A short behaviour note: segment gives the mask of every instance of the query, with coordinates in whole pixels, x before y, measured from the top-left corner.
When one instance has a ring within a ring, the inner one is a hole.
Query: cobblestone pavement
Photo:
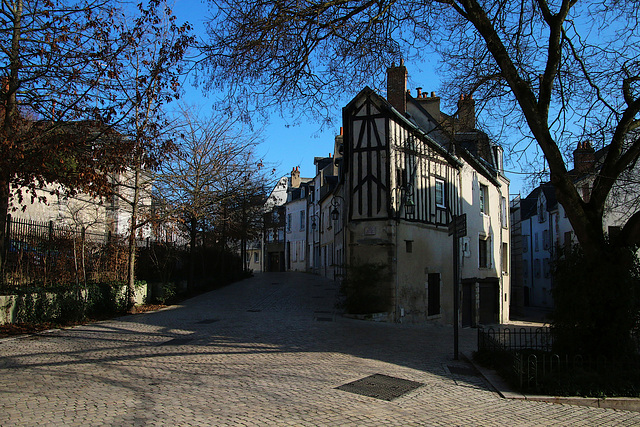
[[[469,375],[467,364],[452,359],[452,328],[377,323],[343,318],[334,313],[335,283],[308,274],[270,272],[192,299],[170,309],[30,336],[0,341],[0,425],[204,425],[227,426],[276,425],[344,426],[410,425],[640,425],[640,413],[594,408],[502,399],[478,376]],[[423,383],[420,387],[390,402],[345,391],[336,388],[376,373]],[[462,329],[460,349],[468,353],[475,347],[475,330]]]

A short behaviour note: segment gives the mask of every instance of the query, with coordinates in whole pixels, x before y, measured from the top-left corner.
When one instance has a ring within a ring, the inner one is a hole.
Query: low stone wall
[[[17,315],[18,307],[17,307],[20,296],[16,295],[0,295],[0,325],[15,323]],[[136,304],[142,304],[146,301],[149,285],[137,287],[135,290],[135,300]],[[55,294],[47,292],[46,297],[51,300],[55,297]],[[122,297],[126,291],[126,287],[122,288]],[[35,293],[31,295],[36,298],[39,294]]]

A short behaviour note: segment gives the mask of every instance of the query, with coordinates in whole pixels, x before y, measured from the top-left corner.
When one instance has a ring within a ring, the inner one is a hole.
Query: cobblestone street
[[[348,425],[502,425],[640,425],[640,413],[605,409],[503,399],[462,361],[453,361],[453,329],[448,327],[385,324],[344,318],[335,314],[336,284],[319,277],[300,273],[267,273],[203,295],[168,309],[25,337],[0,340],[0,382],[1,398],[0,425],[204,425],[227,426],[273,425],[343,426]],[[419,387],[389,402],[336,388],[377,373],[423,384]],[[475,349],[475,329],[461,329],[460,349],[468,355]]]

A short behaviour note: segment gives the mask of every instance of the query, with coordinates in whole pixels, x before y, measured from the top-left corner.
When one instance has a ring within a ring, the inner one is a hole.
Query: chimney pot
[[[589,141],[585,142],[579,142],[577,149],[573,151],[574,159],[574,170],[577,172],[582,174],[593,171],[595,164],[595,151]]]
[[[435,91],[432,91],[431,93],[431,97],[436,97]]]
[[[291,175],[291,187],[294,188],[299,188],[300,184],[300,177],[299,166],[297,166],[293,168]]]
[[[417,97],[420,98],[422,97],[422,87],[418,87],[416,88],[417,92]]]

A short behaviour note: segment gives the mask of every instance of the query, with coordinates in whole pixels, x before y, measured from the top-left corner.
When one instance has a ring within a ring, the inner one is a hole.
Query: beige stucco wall
[[[502,212],[502,198],[504,198],[504,209],[508,209],[509,184],[505,178],[498,177],[499,185],[495,185],[487,178],[476,171],[470,166],[465,164],[461,173],[461,195],[462,211],[467,214],[467,235],[461,239],[461,275],[462,279],[476,278],[480,279],[497,278],[499,282],[498,295],[499,299],[498,322],[505,322],[509,320],[510,289],[509,256],[503,258],[502,254],[506,244],[507,253],[511,250],[508,211]],[[489,266],[485,268],[479,268],[479,251],[478,244],[479,238],[490,238]],[[488,207],[488,212],[480,212],[480,185],[487,186],[488,201],[484,201]]]
[[[398,297],[397,301],[401,321],[410,323],[417,322],[431,321],[442,324],[453,324],[453,265],[452,261],[453,251],[453,237],[449,236],[446,228],[421,224],[401,223],[398,227],[397,242]],[[428,315],[427,309],[428,305],[428,277],[429,273],[440,273],[440,279],[440,314]],[[411,252],[407,253],[407,241],[411,241]]]

